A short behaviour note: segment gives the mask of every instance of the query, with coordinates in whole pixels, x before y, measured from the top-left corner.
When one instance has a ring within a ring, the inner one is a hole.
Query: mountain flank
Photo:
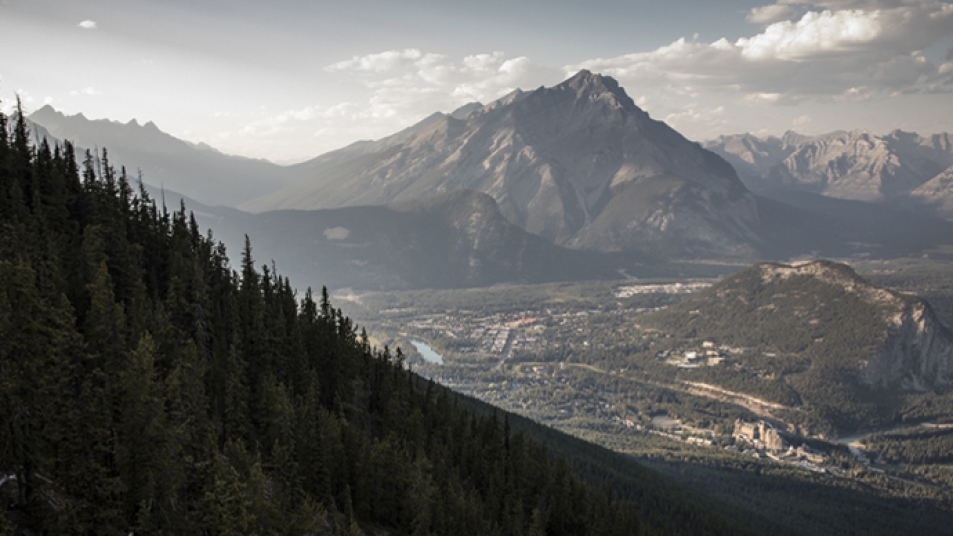
[[[910,196],[915,202],[928,207],[941,216],[949,220],[953,220],[953,165],[912,191]]]
[[[914,296],[901,294],[869,284],[846,265],[824,260],[789,265],[772,263],[759,264],[734,275],[678,305],[647,317],[644,323],[686,341],[706,340],[739,350],[730,356],[731,366],[711,367],[683,371],[682,377],[713,383],[787,406],[789,410],[776,413],[776,417],[807,432],[829,434],[865,425],[888,424],[922,411],[921,400],[946,392],[953,381],[953,335],[939,323],[928,303]],[[920,414],[923,419],[937,416]]]
[[[223,207],[208,207],[186,200],[186,205],[194,210],[200,224],[216,229],[217,235],[233,251],[240,250],[246,234],[256,243],[263,258],[274,259],[280,268],[295,280],[313,286],[321,284],[333,288],[350,287],[363,290],[476,287],[494,285],[594,279],[615,279],[620,277],[606,260],[598,256],[557,246],[510,223],[501,214],[494,200],[486,194],[463,190],[382,206],[368,206],[308,211],[285,210],[251,214]],[[165,197],[175,202],[170,193]]]

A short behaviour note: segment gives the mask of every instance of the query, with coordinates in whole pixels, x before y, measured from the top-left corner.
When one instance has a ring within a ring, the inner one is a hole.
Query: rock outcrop
[[[870,386],[906,390],[924,391],[953,384],[953,337],[938,321],[929,305],[920,299],[905,305],[902,310],[889,319],[890,325],[885,339],[880,349],[873,358],[863,364],[858,377],[862,383]]]

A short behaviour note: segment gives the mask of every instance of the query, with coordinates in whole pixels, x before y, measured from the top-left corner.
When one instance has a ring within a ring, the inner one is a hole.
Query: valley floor
[[[741,364],[759,349],[731,347],[715,340],[682,341],[639,325],[639,316],[667,307],[712,284],[712,280],[687,281],[605,282],[466,290],[360,294],[349,292],[348,313],[382,342],[404,348],[415,371],[459,391],[595,443],[637,457],[649,465],[701,489],[747,506],[788,509],[809,517],[828,510],[830,497],[862,503],[874,501],[886,517],[893,509],[924,508],[933,516],[953,516],[953,469],[936,463],[890,463],[853,446],[798,434],[789,417],[803,408],[768,397],[680,376],[695,369],[718,370],[772,381],[770,372]],[[768,445],[739,433],[739,423],[760,423],[777,432],[783,444]],[[924,286],[925,276],[937,278],[937,266],[925,263],[915,273],[910,263],[892,267],[918,274],[903,282],[908,286]],[[425,342],[443,357],[443,365],[422,360],[407,341],[409,337]],[[759,474],[785,481],[781,489],[757,493]],[[932,283],[941,294],[950,281]],[[803,500],[803,491],[810,490],[818,499]],[[891,526],[891,520],[883,518],[880,524]]]

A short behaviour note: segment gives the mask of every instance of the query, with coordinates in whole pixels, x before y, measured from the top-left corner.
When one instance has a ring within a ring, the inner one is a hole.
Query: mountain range
[[[923,210],[909,211],[928,203],[937,212],[953,209],[941,171],[952,159],[948,135],[925,138],[898,131],[883,139],[863,133],[845,133],[815,138],[789,133],[782,138],[724,137],[703,148],[638,108],[614,79],[583,70],[563,83],[530,91],[516,90],[491,104],[470,103],[450,113],[435,113],[399,132],[381,139],[360,141],[293,166],[225,155],[211,148],[176,139],[151,124],[123,123],[64,115],[46,106],[30,115],[35,137],[68,138],[81,148],[108,147],[110,163],[141,171],[145,183],[162,189],[170,202],[180,195],[201,213],[215,216],[208,220],[235,253],[241,249],[243,233],[276,237],[263,243],[264,252],[300,281],[317,279],[315,259],[324,255],[320,275],[328,284],[366,288],[418,288],[422,286],[459,286],[585,278],[582,268],[601,278],[624,266],[633,276],[644,259],[727,259],[738,261],[816,257],[919,255],[951,241],[953,225]],[[886,185],[906,201],[884,204],[836,197],[820,184]],[[348,222],[351,239],[321,241],[325,223],[336,218]],[[420,277],[426,270],[407,270],[415,264],[441,263],[461,268],[452,276]],[[484,235],[478,247],[463,230],[466,216],[500,231]],[[792,170],[828,169],[827,178],[797,182]],[[473,204],[445,194],[458,191],[478,192],[488,196]],[[397,229],[418,237],[422,249],[396,247],[402,236]],[[877,170],[877,180],[844,179],[857,168]],[[391,253],[355,255],[355,236],[365,236],[366,251]],[[449,206],[469,208],[449,219]],[[352,262],[344,270],[330,269],[337,262]],[[285,247],[278,238],[302,237]],[[548,243],[523,249],[514,244],[538,244],[537,238]],[[840,163],[822,165],[821,154]],[[429,210],[406,209],[418,202]],[[851,158],[837,157],[851,147]]]
[[[80,114],[68,116],[46,105],[28,116],[36,137],[47,136],[56,139],[69,139],[78,149],[78,159],[82,160],[82,153],[87,149],[97,153],[100,148],[108,148],[108,158],[115,167],[124,166],[134,178],[140,171],[146,183],[182,193],[205,204],[232,206],[283,187],[301,178],[293,167],[280,166],[267,161],[224,154],[205,144],[195,144],[177,138],[161,130],[152,121],[142,124],[134,119],[126,123],[107,120],[91,120]]]
[[[945,133],[924,137],[915,133],[895,130],[881,137],[862,130],[849,131],[840,131],[818,136],[805,136],[790,131],[779,137],[770,136],[763,138],[748,134],[724,136],[705,142],[705,147],[717,153],[731,163],[747,186],[756,191],[784,188],[805,191],[834,198],[874,202],[893,202],[912,201],[937,206],[945,215],[953,201],[953,189],[939,177],[945,173],[949,175],[953,160],[953,142],[950,135]]]

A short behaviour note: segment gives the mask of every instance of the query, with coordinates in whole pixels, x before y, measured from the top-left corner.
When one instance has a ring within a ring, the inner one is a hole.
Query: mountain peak
[[[42,122],[43,118],[61,118],[65,116],[62,113],[58,111],[49,104],[46,104],[28,116],[30,119],[36,122]]]
[[[586,96],[591,99],[606,95],[615,99],[622,107],[630,109],[638,109],[634,102],[614,78],[604,75],[593,73],[586,69],[584,69],[554,88],[576,91],[579,97]]]

